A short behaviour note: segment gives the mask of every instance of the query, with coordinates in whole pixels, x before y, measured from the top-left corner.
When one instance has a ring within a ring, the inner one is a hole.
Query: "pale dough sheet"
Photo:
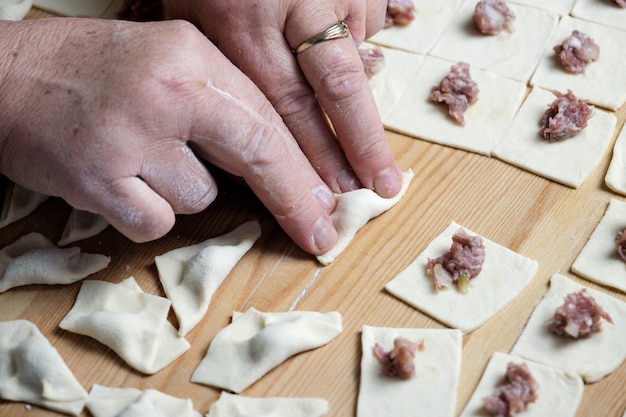
[[[482,399],[495,393],[500,385],[500,381],[506,373],[507,365],[511,362],[518,364],[525,363],[539,387],[537,391],[537,398],[534,403],[529,403],[523,412],[515,414],[516,417],[574,417],[583,395],[584,383],[578,375],[531,361],[525,360],[517,356],[498,352],[494,352],[484,371],[480,381],[460,417],[484,417],[488,415],[483,406]]]
[[[61,237],[57,244],[63,246],[95,236],[101,232],[109,226],[109,223],[100,215],[86,211],[80,210],[74,208],[71,212]]]
[[[610,147],[617,120],[614,114],[595,108],[586,128],[573,137],[557,142],[550,143],[541,137],[539,123],[545,111],[556,97],[549,91],[535,87],[531,91],[504,137],[493,150],[493,155],[502,160],[536,174],[573,188],[579,187],[588,177],[598,164]],[[579,100],[586,98],[578,96]]]
[[[449,26],[429,54],[438,57],[454,61],[464,61],[469,63],[472,68],[478,68],[487,69],[499,75],[526,83],[529,79],[542,56],[548,41],[556,28],[559,16],[555,13],[535,8],[511,3],[507,4],[516,17],[513,23],[515,30],[511,32],[504,30],[496,36],[485,35],[479,32],[473,20],[474,11],[477,0],[465,0]],[[501,90],[500,95],[508,95],[508,90]]]
[[[132,276],[131,277],[118,284],[102,281],[86,280],[82,285],[74,305],[58,326],[62,329],[94,338],[114,351],[126,362],[135,369],[146,374],[153,374],[164,368],[190,348],[189,343],[177,334],[176,328],[166,320],[171,304],[168,299],[143,292]]]
[[[25,217],[30,214],[45,201],[50,197],[47,195],[29,190],[13,182],[8,182],[0,217],[0,228],[4,227]]]
[[[612,191],[626,196],[626,128],[623,127],[614,145],[612,157],[605,179],[606,184]]]
[[[184,336],[200,322],[206,313],[213,295],[235,266],[261,235],[261,228],[258,221],[251,221],[243,224],[232,231],[221,236],[215,237],[195,245],[176,249],[156,257],[155,260],[160,280],[167,296],[171,301],[179,323],[179,335]]]
[[[194,410],[192,401],[188,399],[178,398],[153,389],[141,390],[133,388],[114,388],[97,385],[93,385],[85,406],[94,417],[201,417],[201,414]]]
[[[32,0],[35,6],[53,13],[59,14],[64,16],[85,17],[103,17],[108,8],[117,0]]]
[[[239,393],[245,389],[293,355],[325,345],[334,339],[342,330],[341,316],[338,312],[322,313],[306,311],[267,313],[251,308],[244,313],[233,315],[232,323],[221,330],[213,339],[206,355],[191,376],[191,381],[226,389]]]
[[[451,21],[462,0],[413,0],[415,6],[414,13],[415,19],[406,26],[394,26],[381,30],[369,39],[371,42],[397,49],[424,54],[428,52],[439,38]]]
[[[392,111],[383,121],[386,128],[420,139],[489,156],[493,148],[503,136],[523,100],[526,93],[526,84],[503,77],[474,67],[470,68],[471,77],[477,82],[480,90],[477,102],[471,105],[465,113],[465,126],[459,125],[448,113],[448,108],[446,104],[431,102],[430,95],[432,87],[437,86],[450,71],[451,66],[457,63],[426,56],[413,83],[406,84],[405,80],[397,80],[406,91]]]
[[[565,15],[569,14],[576,0],[507,0],[507,4],[510,3],[516,3],[529,6],[551,11],[560,15]]]
[[[87,398],[87,393],[76,379],[57,351],[33,323],[25,320],[0,322],[0,398],[12,401],[21,401],[41,406],[56,411],[77,416],[82,412]]]
[[[402,173],[402,178],[403,182],[401,191],[395,196],[391,198],[385,198],[381,197],[372,190],[364,188],[335,195],[337,203],[335,211],[331,214],[331,218],[337,230],[338,236],[337,242],[333,248],[325,254],[317,256],[318,261],[324,265],[328,265],[338,257],[347,247],[360,229],[361,229],[372,219],[382,214],[397,204],[406,192],[414,175],[413,171],[410,169]]]
[[[572,265],[571,270],[578,275],[602,285],[610,286],[626,293],[626,265],[617,253],[615,242],[616,235],[626,228],[626,202],[611,198],[605,213]]]
[[[469,281],[468,292],[464,295],[455,286],[435,292],[433,277],[426,274],[426,265],[429,258],[439,257],[450,249],[453,234],[461,227],[453,221],[449,226],[427,246],[421,254],[395,278],[386,284],[385,289],[393,295],[452,328],[460,329],[464,334],[472,331],[487,321],[518,296],[534,277],[538,267],[538,262],[516,253],[483,237],[486,256],[481,273]],[[465,229],[471,235],[477,234]]]
[[[20,20],[24,18],[28,13],[32,5],[32,0],[0,0],[0,20]]]
[[[626,357],[626,303],[602,292],[587,287],[587,291],[611,317],[614,325],[602,319],[602,331],[585,338],[574,340],[553,334],[548,329],[547,322],[553,317],[557,308],[563,304],[566,295],[580,290],[585,287],[562,275],[556,274],[551,277],[549,288],[531,315],[525,327],[513,348],[511,353],[528,359],[580,375],[586,383],[590,383],[598,381],[615,370],[623,361]]]
[[[360,384],[357,408],[357,417],[378,417],[383,416],[404,417],[423,416],[454,417],[456,409],[456,401],[461,369],[462,334],[459,330],[442,329],[391,328],[362,326],[362,351]],[[414,377],[408,380],[402,380],[384,376],[381,372],[382,367],[373,350],[377,341],[388,353],[393,347],[393,341],[398,337],[404,337],[416,343],[423,341],[424,351],[417,350],[414,361],[416,372]]]
[[[547,44],[544,55],[531,79],[531,84],[551,90],[556,90],[564,92],[568,89],[572,90],[577,97],[587,99],[592,104],[615,110],[621,106],[626,100],[626,53],[624,47],[626,43],[626,31],[620,30],[584,20],[564,16],[560,22],[556,32]],[[586,66],[584,74],[572,74],[565,71],[553,49],[555,45],[561,44],[574,30],[578,30],[590,36],[600,48],[599,59]]]
[[[572,11],[572,16],[582,19],[592,21],[626,31],[626,8],[621,8],[612,0],[603,1],[593,0],[577,0]]]
[[[327,400],[319,398],[306,397],[294,398],[278,397],[256,398],[237,395],[223,391],[217,401],[212,404],[206,417],[251,417],[255,416],[264,417],[321,417],[327,415],[330,409]]]

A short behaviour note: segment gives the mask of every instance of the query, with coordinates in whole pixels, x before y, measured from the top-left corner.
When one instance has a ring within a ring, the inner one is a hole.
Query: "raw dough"
[[[167,296],[171,301],[179,323],[179,334],[184,337],[206,314],[212,296],[234,267],[261,235],[261,229],[258,221],[251,221],[243,224],[236,229],[222,236],[212,238],[198,244],[173,250],[155,258],[158,274]]]
[[[113,388],[97,385],[93,385],[85,406],[94,417],[201,417],[201,414],[195,411],[191,400],[174,397],[150,388],[144,391],[132,388]]]
[[[397,83],[398,88],[403,88],[405,92],[388,116],[382,120],[385,127],[413,137],[489,156],[493,148],[503,136],[524,99],[527,87],[525,83],[509,79],[474,67],[470,68],[471,78],[477,82],[480,90],[477,102],[471,105],[464,114],[465,126],[461,126],[449,117],[447,105],[434,103],[430,99],[431,88],[438,85],[449,72],[454,62],[426,56],[414,81],[397,78],[388,82]]]
[[[59,325],[62,329],[91,337],[114,350],[121,358],[138,371],[148,374],[153,374],[165,367],[191,347],[186,340],[178,335],[172,324],[167,321],[167,317],[171,303],[168,299],[143,292],[132,276],[121,283],[115,284],[109,282],[88,280],[83,282],[75,304]]]
[[[107,9],[116,0],[34,0],[33,2],[35,6],[48,11],[65,16],[84,17],[103,17]]]
[[[615,238],[617,234],[626,228],[626,202],[611,198],[604,215],[589,238],[587,242],[572,264],[572,272],[597,283],[615,288],[626,293],[626,265],[617,252],[615,245]]]
[[[535,8],[511,3],[507,3],[512,12],[516,15],[513,32],[503,31],[497,35],[491,36],[481,34],[476,27],[473,18],[474,11],[477,0],[465,0],[444,33],[434,46],[429,55],[435,56],[453,61],[464,61],[469,63],[472,68],[478,68],[487,69],[499,75],[526,83],[529,79],[545,51],[545,47],[556,27],[559,18],[558,14]],[[499,90],[500,96],[507,95],[509,90]],[[482,92],[484,84],[479,83]]]
[[[4,227],[31,214],[36,208],[49,198],[47,195],[32,191],[21,186],[15,183],[8,182],[0,218],[0,228]]]
[[[572,11],[572,16],[585,20],[587,20],[624,30],[626,30],[626,8],[621,8],[616,4],[614,0],[601,1],[597,0],[577,0]]]
[[[614,324],[602,320],[602,331],[594,334],[587,338],[582,338],[574,340],[555,335],[548,330],[546,322],[553,317],[556,309],[563,304],[565,296],[570,293],[579,291],[585,287],[562,275],[554,274],[550,281],[550,287],[534,310],[521,334],[513,348],[511,353],[530,360],[559,368],[569,372],[579,374],[587,383],[596,382],[616,369],[626,357],[626,303],[600,291],[589,288],[586,289],[595,299],[599,306],[603,308],[611,317]]]
[[[535,402],[528,404],[524,412],[517,414],[518,416],[547,417],[574,417],[582,397],[584,386],[582,379],[576,374],[567,372],[548,366],[525,360],[520,357],[499,352],[494,352],[472,396],[459,417],[484,417],[488,415],[484,409],[482,399],[495,393],[501,379],[505,375],[508,362],[525,363],[534,379],[538,384],[537,398]]]
[[[415,9],[414,12],[415,19],[406,26],[394,26],[381,30],[368,40],[375,43],[396,49],[425,54],[430,50],[449,24],[462,1],[463,0],[414,0]]]
[[[73,209],[71,212],[61,237],[57,244],[63,246],[95,236],[101,232],[109,226],[109,224],[101,215],[77,209]]]
[[[364,188],[336,195],[337,204],[336,208],[331,217],[338,233],[338,240],[334,247],[326,253],[317,257],[318,261],[324,265],[328,265],[340,255],[350,243],[358,231],[366,225],[368,221],[380,215],[394,206],[404,195],[414,175],[413,171],[409,169],[402,174],[403,183],[401,191],[395,196],[391,198],[383,198],[377,195],[374,191]]]
[[[548,0],[550,1],[542,0],[507,0],[507,3],[516,3],[551,11],[560,15],[565,15],[569,14],[576,0]]]
[[[87,398],[87,393],[76,379],[57,351],[33,323],[25,320],[0,322],[0,398],[12,401],[21,401],[37,405],[60,412],[77,416],[82,412]]]
[[[599,163],[610,147],[617,120],[615,115],[597,108],[593,108],[593,113],[586,127],[575,136],[558,142],[551,143],[543,139],[539,130],[539,123],[548,106],[554,101],[555,97],[550,91],[535,87],[531,91],[514,120],[507,133],[494,149],[492,153],[495,157],[536,174],[573,188],[579,187],[587,178]],[[586,97],[576,96],[581,100]]]
[[[453,235],[461,226],[452,221],[447,228],[427,246],[421,254],[395,278],[386,284],[385,289],[393,295],[450,327],[458,329],[464,333],[468,333],[483,324],[519,295],[535,275],[538,267],[538,262],[516,253],[483,237],[486,256],[481,273],[469,281],[467,294],[462,294],[455,286],[435,292],[432,276],[426,274],[426,265],[429,258],[436,258],[449,250]],[[465,229],[471,235],[477,234]]]
[[[338,312],[323,313],[304,311],[265,313],[252,308],[240,315],[234,315],[232,323],[220,331],[211,342],[207,354],[192,375],[191,381],[226,389],[239,393],[255,382],[268,372],[295,354],[322,346],[330,342],[342,331],[341,316]]]
[[[623,174],[626,172],[626,128],[623,127],[614,145],[612,157],[605,179],[606,184],[612,191],[626,196],[626,175]]]
[[[32,6],[33,2],[32,0],[0,0],[0,20],[20,20],[24,18],[27,14]]]
[[[393,328],[362,326],[362,345],[361,376],[357,408],[357,417],[378,417],[382,416],[411,417],[417,414],[425,416],[450,417],[454,416],[456,411],[456,401],[461,369],[462,334],[459,330],[443,329],[427,329]],[[414,361],[416,368],[416,375],[408,380],[400,380],[381,375],[381,364],[374,354],[373,349],[376,342],[380,343],[387,352],[393,348],[393,341],[398,337],[404,337],[414,342],[423,341],[424,351],[418,350]]]
[[[326,415],[329,411],[329,405],[326,400],[318,398],[282,398],[278,397],[262,398],[254,398],[231,394],[223,391],[217,401],[212,404],[206,417],[251,417],[255,416],[264,417],[321,417]]]
[[[620,30],[591,22],[564,16],[560,22],[556,32],[547,44],[544,55],[531,79],[531,84],[551,90],[556,90],[564,92],[570,89],[580,98],[588,99],[590,103],[613,110],[619,108],[626,100],[626,70],[626,54],[623,49],[626,44],[626,31]],[[600,48],[599,59],[587,65],[584,74],[572,74],[565,71],[552,48],[556,45],[560,44],[576,29],[590,36]]]
[[[81,253],[80,247],[59,248],[44,236],[36,232],[32,232],[19,238],[12,243],[0,250],[0,293],[15,287],[34,284],[69,284],[80,280],[107,267],[111,259],[105,255]]]

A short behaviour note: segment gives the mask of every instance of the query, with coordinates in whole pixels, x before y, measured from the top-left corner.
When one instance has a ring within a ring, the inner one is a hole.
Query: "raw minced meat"
[[[449,74],[442,80],[438,86],[432,88],[430,97],[432,101],[439,103],[447,103],[450,116],[463,126],[465,124],[464,115],[469,106],[478,100],[479,88],[477,84],[471,77],[469,69],[469,64],[465,62],[459,62],[452,66]]]
[[[388,0],[384,29],[395,25],[400,26],[405,26],[414,20],[414,4],[413,0]]]
[[[382,365],[382,374],[389,377],[397,377],[401,379],[409,379],[415,376],[415,367],[414,360],[417,350],[424,351],[424,346],[423,341],[413,342],[403,337],[397,337],[394,341],[394,346],[392,350],[388,352],[377,342],[374,347],[374,354]]]
[[[617,251],[619,255],[624,262],[626,262],[626,229],[617,234],[615,242]]]
[[[601,317],[613,324],[609,314],[600,307],[592,296],[584,288],[580,291],[568,294],[565,298],[564,304],[558,307],[553,318],[549,321],[548,326],[549,330],[558,335],[574,338],[587,337],[602,330]]]
[[[383,51],[380,47],[374,47],[370,48],[358,48],[359,54],[363,63],[364,70],[367,78],[371,78],[374,75],[379,72],[384,68],[385,64],[385,59]]]
[[[591,37],[575,29],[570,36],[564,40],[562,44],[555,46],[554,50],[565,70],[570,73],[579,74],[584,72],[586,65],[599,58],[600,48]]]
[[[515,15],[509,8],[503,0],[481,0],[476,4],[473,18],[476,25],[480,32],[487,35],[496,35],[504,29],[511,32],[513,31],[513,23],[515,19]]]
[[[549,106],[543,115],[540,121],[540,132],[543,137],[550,142],[555,142],[569,138],[577,134],[587,126],[587,122],[592,114],[592,110],[585,100],[579,100],[570,89],[566,94],[555,91],[552,93],[557,97]]]
[[[483,398],[483,404],[486,410],[494,417],[510,417],[525,410],[528,404],[536,401],[539,387],[537,383],[534,379],[525,363],[517,364],[511,361],[507,367],[507,371],[500,384],[496,393],[490,396]]]

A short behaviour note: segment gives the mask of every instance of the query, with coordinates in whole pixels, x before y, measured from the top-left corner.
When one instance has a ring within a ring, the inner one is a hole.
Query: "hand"
[[[257,87],[222,55],[205,36],[189,23],[176,21],[143,24],[100,20],[62,18],[0,23],[0,167],[0,171],[16,182],[33,190],[63,198],[74,207],[102,214],[112,225],[135,241],[146,241],[160,237],[172,227],[176,213],[193,213],[205,209],[216,197],[216,186],[202,159],[244,179],[274,215],[285,230],[304,250],[314,254],[324,253],[334,245],[337,236],[328,215],[335,207],[331,191],[313,169],[271,104]]]
[[[383,27],[387,0],[323,0],[317,1],[295,0],[276,1],[258,0],[239,1],[223,0],[165,0],[168,15],[183,17],[197,23],[228,57],[259,86],[272,103],[321,177],[336,192],[347,191],[363,186],[374,190],[383,197],[395,196],[401,188],[401,173],[386,142],[384,130],[367,82],[356,46]],[[346,20],[351,32],[351,38],[322,42],[296,55],[292,51],[305,41],[340,20]],[[332,123],[332,128],[328,125],[326,114]]]

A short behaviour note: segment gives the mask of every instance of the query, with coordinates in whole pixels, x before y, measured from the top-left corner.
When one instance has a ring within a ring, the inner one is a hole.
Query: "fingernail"
[[[325,186],[319,186],[313,189],[313,193],[317,199],[325,209],[329,213],[333,211],[335,207],[336,203],[335,196],[329,188]]]
[[[401,188],[401,180],[395,170],[389,169],[385,169],[378,174],[374,181],[374,191],[381,196],[387,198],[395,196],[399,192]]]
[[[312,236],[314,245],[319,252],[321,254],[325,253],[331,249],[335,245],[337,238],[337,234],[333,225],[324,217],[320,217],[315,223]]]
[[[358,179],[352,170],[343,170],[337,175],[336,180],[339,187],[342,192],[352,191],[360,188],[361,187],[360,183]]]

